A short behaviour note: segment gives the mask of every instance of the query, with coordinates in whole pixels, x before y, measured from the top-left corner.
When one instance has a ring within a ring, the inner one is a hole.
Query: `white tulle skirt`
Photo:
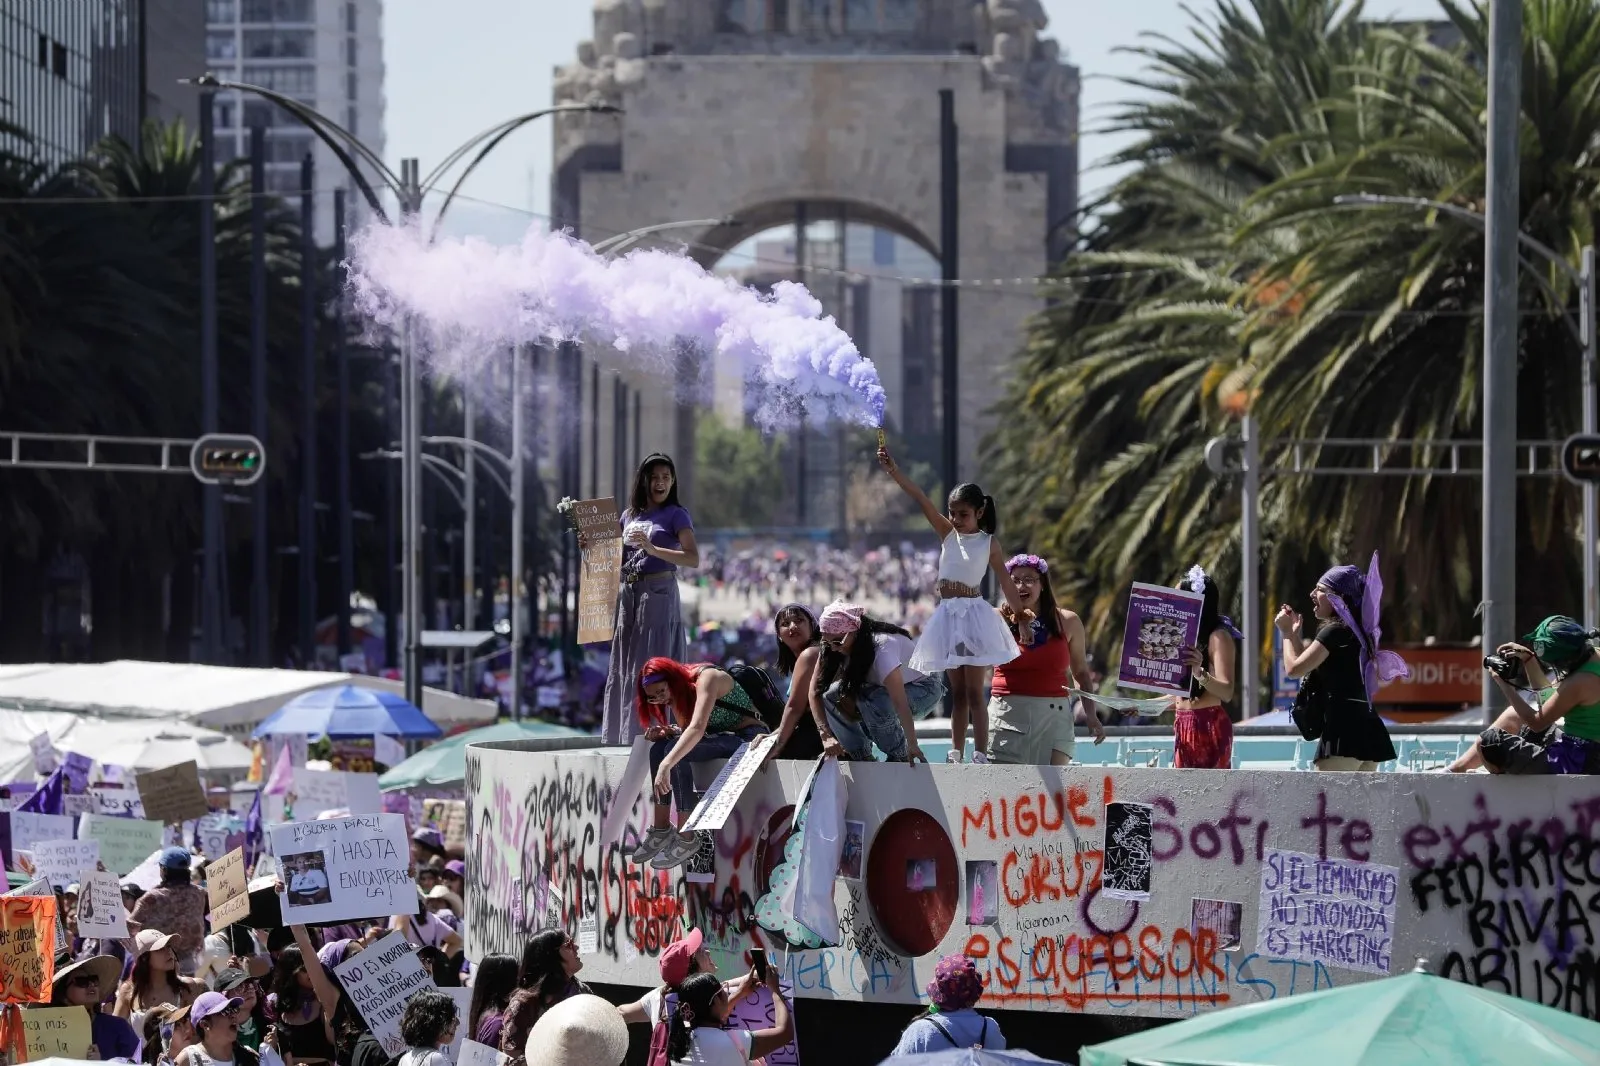
[[[925,674],[933,674],[956,667],[971,666],[989,667],[1007,663],[1019,656],[1019,648],[1007,625],[991,605],[978,596],[941,600],[916,644],[909,663],[911,668]]]

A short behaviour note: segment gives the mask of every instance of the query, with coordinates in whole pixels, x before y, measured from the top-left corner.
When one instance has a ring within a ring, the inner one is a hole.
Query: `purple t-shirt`
[[[635,526],[642,528],[648,527],[650,543],[659,548],[681,550],[679,535],[683,530],[693,530],[692,520],[688,511],[680,505],[670,505],[644,512],[636,517],[631,509],[623,513],[621,520],[624,536]],[[622,566],[624,573],[650,574],[671,572],[676,569],[675,564],[645,554],[641,550],[629,547],[624,543]]]

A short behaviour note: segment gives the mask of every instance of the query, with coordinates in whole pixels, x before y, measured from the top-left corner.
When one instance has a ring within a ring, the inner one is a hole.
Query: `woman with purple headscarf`
[[[1337,566],[1324,573],[1312,593],[1314,614],[1321,626],[1308,644],[1303,637],[1301,616],[1286,604],[1281,606],[1274,622],[1285,638],[1286,668],[1289,677],[1303,679],[1301,702],[1314,702],[1320,719],[1316,765],[1318,770],[1369,771],[1397,757],[1385,725],[1371,704],[1380,682],[1409,676],[1409,668],[1397,654],[1380,649],[1379,606],[1383,589],[1376,551],[1364,576],[1355,566]]]

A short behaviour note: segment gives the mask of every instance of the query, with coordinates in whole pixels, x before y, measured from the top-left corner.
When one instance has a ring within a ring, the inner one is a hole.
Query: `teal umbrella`
[[[470,743],[518,740],[542,740],[590,735],[579,730],[547,722],[537,721],[519,723],[507,721],[453,735],[434,743],[383,774],[379,779],[380,790],[389,791],[427,786],[446,786],[463,784],[465,776],[465,748]]]
[[[1543,1066],[1576,1066],[1595,1063],[1600,1041],[1600,1024],[1556,1009],[1418,971],[1399,976],[1218,1011],[1082,1049],[1080,1066],[1451,1066],[1473,1066],[1512,1061]]]

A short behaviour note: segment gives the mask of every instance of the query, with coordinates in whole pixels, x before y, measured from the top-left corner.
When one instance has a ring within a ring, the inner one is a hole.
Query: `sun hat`
[[[52,988],[58,988],[62,981],[81,973],[90,973],[98,979],[101,990],[109,994],[115,987],[121,975],[122,963],[113,955],[95,955],[77,961],[71,964],[57,969],[52,979]]]
[[[191,853],[185,848],[174,846],[163,849],[160,853],[157,864],[164,869],[174,870],[191,868]]]
[[[701,950],[703,943],[703,935],[700,929],[691,929],[685,936],[671,943],[662,952],[659,959],[659,971],[664,984],[675,987],[687,979],[690,974],[690,965],[693,958]]]
[[[143,929],[135,937],[136,955],[141,955],[167,947],[176,937],[172,934],[165,934],[158,930],[150,929]]]
[[[190,1021],[197,1026],[205,1019],[241,1007],[244,1001],[238,997],[230,997],[220,992],[206,991],[197,996],[190,1006]]]
[[[583,994],[565,1000],[548,1009],[534,1026],[525,1043],[525,1061],[542,1066],[620,1066],[628,1053],[629,1038],[626,1024],[613,1004],[595,995]]]
[[[977,1003],[983,992],[983,982],[972,959],[964,955],[947,955],[941,959],[935,968],[933,977],[926,987],[930,1000],[942,1011],[949,1012],[967,1009]]]
[[[443,884],[439,884],[430,889],[423,898],[430,901],[437,900],[443,900],[448,903],[451,911],[459,917],[464,917],[464,904],[460,896]]]

